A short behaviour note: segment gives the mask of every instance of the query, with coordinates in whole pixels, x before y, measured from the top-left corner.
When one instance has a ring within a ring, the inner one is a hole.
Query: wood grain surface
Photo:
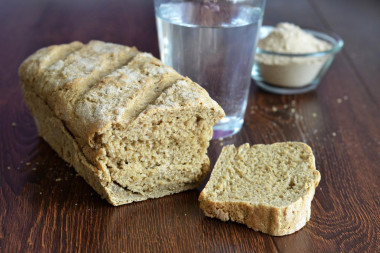
[[[86,42],[92,38],[135,46],[158,57],[158,46],[152,1],[92,0],[40,1],[0,0],[0,238],[0,252],[291,252],[380,252],[380,84],[380,2],[375,0],[362,1],[348,0],[296,0],[292,1],[268,0],[264,24],[273,25],[283,20],[319,30],[333,30],[342,36],[346,46],[337,57],[316,91],[296,96],[278,96],[261,91],[252,83],[244,127],[240,133],[222,141],[213,141],[208,151],[213,166],[223,145],[249,143],[271,143],[279,141],[304,141],[313,148],[322,179],[313,202],[311,220],[301,231],[289,236],[273,237],[251,230],[242,225],[206,218],[199,208],[197,199],[201,188],[157,199],[117,207],[113,207],[103,200],[39,137],[33,120],[23,100],[17,69],[22,60],[41,47],[78,40]]]

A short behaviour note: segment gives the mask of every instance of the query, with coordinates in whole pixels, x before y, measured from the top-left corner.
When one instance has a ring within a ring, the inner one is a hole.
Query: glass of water
[[[224,109],[226,116],[214,126],[214,138],[223,138],[239,132],[243,124],[251,80],[250,75],[253,65],[257,39],[257,35],[261,25],[266,0],[158,0],[154,0],[161,61],[174,68],[180,73],[198,83],[207,90],[212,98]]]

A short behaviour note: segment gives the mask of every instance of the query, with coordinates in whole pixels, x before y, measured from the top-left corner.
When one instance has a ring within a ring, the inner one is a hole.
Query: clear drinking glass
[[[250,86],[250,75],[253,65],[257,39],[257,35],[261,25],[266,0],[195,0],[191,1],[179,0],[154,0],[161,60],[166,64],[174,68],[180,73],[198,83],[207,90],[212,98],[224,109],[226,116],[214,126],[214,138],[226,137],[239,132],[243,124]]]

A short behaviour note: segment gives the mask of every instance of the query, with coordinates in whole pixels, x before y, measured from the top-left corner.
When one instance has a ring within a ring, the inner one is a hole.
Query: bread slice
[[[209,162],[207,150],[212,134],[212,126],[225,115],[220,106],[210,98],[207,92],[197,84],[179,74],[148,53],[141,53],[137,49],[115,44],[98,41],[92,41],[87,44],[76,42],[44,48],[39,50],[24,61],[20,67],[19,72],[26,103],[35,119],[40,134],[63,159],[73,165],[79,174],[103,197],[114,205],[119,205],[167,195],[194,188],[198,186],[209,170]]]
[[[212,172],[211,177],[199,197],[200,205],[206,216],[219,218],[224,221],[230,220],[245,224],[254,230],[276,236],[280,236],[292,233],[302,228],[310,218],[311,208],[311,202],[320,179],[320,172],[316,170],[314,157],[311,149],[308,145],[298,142],[285,142],[268,145],[257,144],[250,147],[248,143],[236,148],[232,145],[224,147]]]

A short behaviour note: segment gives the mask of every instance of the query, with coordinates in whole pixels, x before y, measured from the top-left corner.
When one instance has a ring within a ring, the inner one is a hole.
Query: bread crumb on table
[[[12,127],[15,127],[17,125],[16,122],[12,122]]]
[[[56,178],[55,181],[58,182],[62,180],[61,178]]]

